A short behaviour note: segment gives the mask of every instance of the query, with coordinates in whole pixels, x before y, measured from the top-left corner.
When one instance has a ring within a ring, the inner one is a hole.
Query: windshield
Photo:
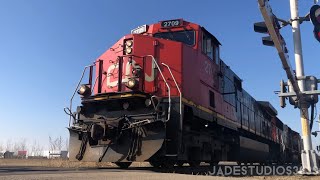
[[[176,41],[181,42],[188,45],[194,45],[195,41],[195,32],[192,30],[188,30],[190,31],[182,31],[170,32],[172,31],[159,33],[154,34],[154,37],[159,38],[161,38]]]

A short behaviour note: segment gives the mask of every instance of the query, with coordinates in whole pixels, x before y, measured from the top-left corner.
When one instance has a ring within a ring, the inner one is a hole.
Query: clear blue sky
[[[4,143],[8,139],[14,140],[24,138],[31,142],[35,139],[47,145],[49,135],[67,137],[68,118],[63,111],[63,107],[68,106],[69,100],[84,67],[90,63],[121,37],[139,25],[155,23],[161,20],[180,18],[202,25],[219,39],[222,44],[221,53],[222,58],[244,81],[243,87],[256,99],[269,101],[277,108],[280,118],[295,130],[301,132],[299,112],[290,106],[285,109],[280,109],[278,97],[272,92],[279,89],[279,82],[282,78],[287,79],[281,67],[280,61],[274,48],[263,46],[261,42],[262,35],[254,32],[253,27],[254,22],[263,21],[256,0],[248,1],[215,1],[209,0],[187,1],[183,0],[177,1],[168,0],[156,1],[147,1],[137,0],[133,1],[105,0],[88,1],[80,0],[56,0],[52,1],[34,0],[25,1],[17,0],[1,0],[0,5],[0,60],[1,64],[0,77],[0,119],[1,125],[0,142]],[[318,52],[320,52],[320,44],[313,38],[311,22],[302,24],[302,37],[306,74],[311,74],[320,77]],[[289,0],[271,0],[275,14],[284,19],[289,19]],[[291,28],[288,27],[281,31],[287,42],[293,68],[294,66]],[[300,15],[306,15],[314,0],[300,1]]]

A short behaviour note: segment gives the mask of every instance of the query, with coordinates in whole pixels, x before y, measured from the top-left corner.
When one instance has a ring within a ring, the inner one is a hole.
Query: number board
[[[182,26],[182,22],[184,22],[180,19],[174,19],[176,20],[172,20],[162,21],[161,23],[161,27],[166,27],[164,28],[171,27]]]
[[[140,26],[132,30],[131,29],[131,34],[141,34],[147,32],[148,26],[149,25],[143,25],[141,26]]]

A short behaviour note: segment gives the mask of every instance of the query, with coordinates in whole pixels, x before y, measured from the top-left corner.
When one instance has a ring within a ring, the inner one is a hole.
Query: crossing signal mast
[[[283,109],[286,105],[286,99],[289,99],[290,104],[300,109],[300,115],[302,127],[303,149],[301,153],[302,167],[300,174],[320,174],[320,171],[315,150],[312,149],[311,132],[314,116],[313,114],[315,105],[318,101],[319,90],[317,90],[317,86],[320,82],[315,76],[305,76],[304,70],[300,29],[300,25],[302,22],[311,20],[315,27],[314,32],[316,38],[320,43],[320,6],[315,5],[310,9],[310,14],[305,17],[299,17],[298,12],[298,0],[290,0],[291,19],[287,21],[277,18],[272,11],[271,7],[268,2],[270,0],[258,0],[259,7],[265,22],[259,22],[254,24],[254,29],[256,32],[268,34],[268,36],[262,38],[263,45],[274,46],[277,50],[288,79],[287,83],[281,80],[279,98],[280,96],[280,105]],[[294,51],[296,68],[295,73],[290,64],[287,47],[284,39],[280,33],[280,28],[291,24],[293,33],[294,45]],[[311,118],[309,118],[309,111],[307,110],[311,107]]]

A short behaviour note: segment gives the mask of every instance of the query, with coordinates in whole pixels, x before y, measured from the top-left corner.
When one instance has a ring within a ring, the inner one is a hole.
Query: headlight
[[[127,47],[125,51],[127,55],[128,54],[131,54],[132,52],[132,48],[131,47]]]
[[[133,40],[132,39],[128,39],[124,41],[124,54],[127,55],[132,53],[133,49]]]
[[[87,96],[91,95],[91,90],[89,86],[87,85],[81,85],[78,91],[77,92],[78,94],[83,96]]]
[[[129,79],[127,83],[127,87],[131,89],[133,88],[137,85],[137,81],[134,79]]]
[[[126,46],[131,47],[133,45],[133,41],[131,40],[127,40],[129,41],[126,41],[125,45],[126,43]]]

